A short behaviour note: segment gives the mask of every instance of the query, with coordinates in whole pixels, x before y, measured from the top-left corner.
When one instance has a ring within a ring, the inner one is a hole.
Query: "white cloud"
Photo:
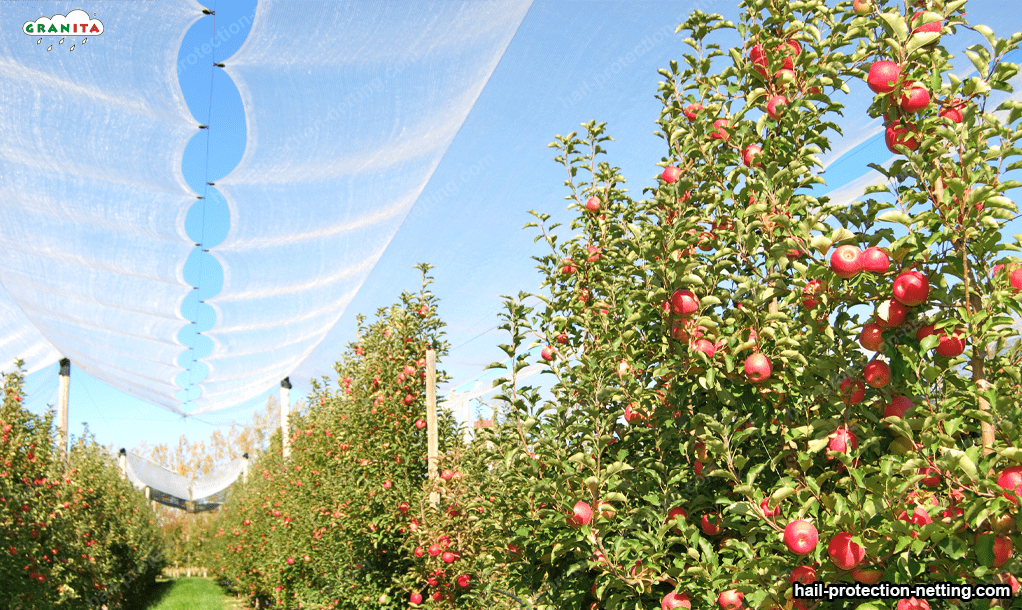
[[[23,26],[23,32],[32,36],[59,36],[74,35],[95,36],[103,33],[104,27],[101,21],[90,17],[83,9],[71,10],[67,15],[58,14],[51,17],[41,17],[34,21],[25,22]]]

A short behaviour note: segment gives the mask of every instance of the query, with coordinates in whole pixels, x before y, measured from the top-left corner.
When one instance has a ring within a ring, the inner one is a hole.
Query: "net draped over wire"
[[[210,303],[217,315],[208,375],[200,385],[199,412],[227,408],[265,391],[300,365],[334,325],[387,246],[460,128],[529,8],[532,0],[392,3],[349,3],[261,0],[247,41],[225,68],[241,92],[247,124],[247,145],[241,164],[218,184],[230,208],[230,234],[213,252],[224,269],[224,289]],[[184,263],[195,245],[185,232],[185,215],[198,196],[185,182],[181,167],[184,148],[200,128],[181,95],[176,66],[183,35],[203,13],[198,2],[45,3],[46,12],[65,14],[75,9],[103,15],[104,39],[84,52],[65,52],[83,37],[61,43],[46,37],[44,44],[66,44],[55,53],[42,52],[17,27],[40,16],[38,3],[0,3],[0,171],[3,216],[0,222],[0,363],[24,357],[31,372],[64,356],[95,378],[178,414],[179,358],[186,348],[177,337],[188,323],[180,307],[193,288],[184,280]]]
[[[230,487],[242,474],[246,465],[245,458],[239,458],[221,467],[208,476],[193,480],[167,469],[133,453],[126,452],[125,473],[129,481],[138,489],[150,488],[150,498],[160,503],[182,509],[200,510],[208,510],[222,504]]]

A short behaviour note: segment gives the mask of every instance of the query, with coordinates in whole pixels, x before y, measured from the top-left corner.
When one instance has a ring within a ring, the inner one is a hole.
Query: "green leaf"
[[[908,26],[901,14],[892,12],[882,12],[877,15],[886,25],[888,30],[894,35],[898,42],[903,43],[908,37]]]
[[[970,480],[974,482],[978,480],[977,468],[972,459],[961,450],[948,448],[944,456],[949,466],[965,474]]]
[[[898,210],[891,210],[877,216],[877,220],[901,224],[907,227],[910,227],[912,223],[912,218],[905,213]]]
[[[796,493],[796,489],[792,486],[784,486],[773,493],[770,497],[770,506],[775,507],[784,499]]]
[[[996,43],[996,37],[992,29],[988,26],[981,24],[972,26],[972,29],[982,34],[986,39],[992,48]]]
[[[926,46],[935,42],[940,38],[940,32],[923,32],[914,34],[913,34],[909,40],[906,49],[907,54],[910,54],[922,47]]]
[[[821,235],[816,235],[810,240],[810,245],[823,255],[829,250],[833,242],[825,236]]]
[[[606,475],[609,477],[624,471],[633,470],[633,467],[624,462],[616,462],[606,467]]]
[[[830,439],[826,438],[820,439],[814,439],[808,442],[808,450],[812,453],[816,453],[818,452],[828,445]]]
[[[977,70],[981,77],[985,79],[989,74],[989,62],[986,60],[978,53],[969,49],[965,49],[964,52]]]

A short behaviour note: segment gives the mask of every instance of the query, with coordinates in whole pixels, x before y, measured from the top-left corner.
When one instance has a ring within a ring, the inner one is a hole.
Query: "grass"
[[[198,578],[182,578],[175,580],[157,582],[152,589],[147,603],[146,610],[224,610],[227,598],[213,580]]]

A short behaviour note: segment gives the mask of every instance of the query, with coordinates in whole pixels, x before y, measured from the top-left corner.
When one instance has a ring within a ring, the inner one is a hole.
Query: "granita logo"
[[[58,14],[48,18],[44,16],[34,21],[26,22],[23,26],[23,33],[32,36],[51,36],[74,35],[96,36],[103,34],[104,28],[102,21],[90,17],[84,10],[76,9],[66,15]]]

